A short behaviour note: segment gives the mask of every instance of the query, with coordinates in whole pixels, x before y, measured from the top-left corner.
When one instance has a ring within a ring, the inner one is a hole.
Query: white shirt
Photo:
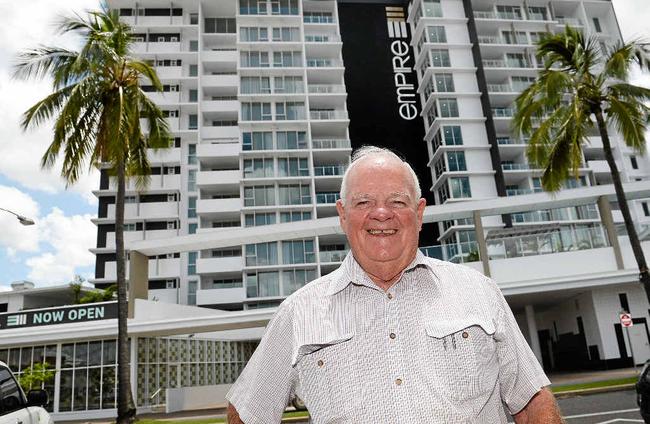
[[[418,251],[416,258],[386,293],[373,283],[350,254],[336,271],[306,285],[284,301],[271,321],[259,346],[227,396],[246,424],[277,424],[290,398],[294,392],[306,403],[314,423],[506,423],[503,403],[512,414],[519,412],[540,389],[550,383],[521,333],[508,305],[494,282],[471,268],[426,257]]]

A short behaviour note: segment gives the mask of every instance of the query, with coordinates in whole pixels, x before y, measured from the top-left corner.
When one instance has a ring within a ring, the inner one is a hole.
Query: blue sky
[[[44,171],[39,168],[40,157],[51,140],[48,126],[24,134],[19,127],[20,113],[50,92],[49,82],[18,81],[11,79],[11,64],[18,51],[41,44],[75,46],[77,40],[55,36],[53,24],[59,15],[98,7],[99,0],[32,0],[19,2],[0,0],[0,208],[6,208],[34,219],[36,226],[24,227],[11,215],[0,211],[0,290],[6,289],[12,281],[27,279],[33,281],[39,286],[67,283],[77,274],[90,279],[93,274],[94,256],[87,251],[95,245],[95,227],[90,221],[96,214],[96,200],[90,191],[98,187],[98,176],[96,172],[86,175],[75,185],[66,190],[56,165],[53,170]],[[623,35],[626,39],[642,37],[650,40],[650,8],[647,0],[613,0]],[[650,86],[650,77],[638,75],[637,82]]]

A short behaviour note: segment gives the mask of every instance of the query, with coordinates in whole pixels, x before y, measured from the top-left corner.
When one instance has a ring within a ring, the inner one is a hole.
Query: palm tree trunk
[[[613,155],[604,118],[600,107],[595,113],[599,131],[603,144],[606,159],[611,171],[612,180],[615,188],[616,196],[623,218],[632,249],[640,272],[639,279],[645,289],[646,295],[650,303],[650,276],[643,251],[633,222],[623,188],[619,173]]]
[[[131,391],[129,345],[127,325],[128,314],[127,291],[125,273],[124,228],[125,167],[124,163],[120,162],[117,166],[117,189],[115,213],[115,231],[118,311],[118,380],[117,401],[117,424],[128,424],[133,422],[135,418],[135,409]]]

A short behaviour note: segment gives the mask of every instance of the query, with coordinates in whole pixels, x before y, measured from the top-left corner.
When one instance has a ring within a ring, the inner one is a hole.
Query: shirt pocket
[[[496,385],[498,376],[498,361],[494,337],[495,327],[491,320],[480,318],[472,318],[455,321],[431,321],[425,323],[425,359],[430,365],[430,371],[436,385],[443,392],[446,397],[455,403],[474,401],[471,406],[481,407],[489,398]]]
[[[348,344],[353,337],[352,333],[321,340],[311,340],[298,346],[294,363],[298,372],[299,382],[295,392],[301,397],[313,417],[332,417],[337,415],[337,405],[341,407],[340,399],[343,395],[342,387],[346,387],[346,379],[351,378],[348,359],[346,353],[348,349]]]

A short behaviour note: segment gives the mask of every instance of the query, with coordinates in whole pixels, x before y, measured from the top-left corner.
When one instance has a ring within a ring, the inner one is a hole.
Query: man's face
[[[367,272],[378,269],[389,270],[399,273],[414,259],[418,244],[418,234],[421,228],[426,199],[416,199],[410,174],[401,162],[393,158],[376,155],[361,160],[349,174],[345,205],[339,200],[336,205],[342,227],[346,234],[355,258]]]

